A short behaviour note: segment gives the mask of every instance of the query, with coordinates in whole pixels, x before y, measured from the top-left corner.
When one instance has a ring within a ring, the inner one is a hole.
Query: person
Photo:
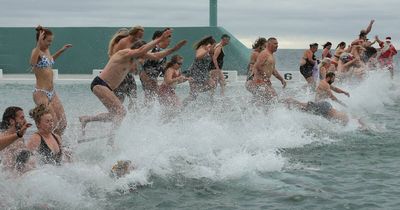
[[[31,136],[27,143],[27,147],[36,157],[40,164],[47,164],[60,165],[63,158],[63,154],[62,143],[61,137],[53,132],[54,121],[50,111],[45,105],[41,104],[30,111],[30,117],[34,119],[38,131]]]
[[[313,70],[316,64],[317,64],[317,60],[315,54],[315,53],[318,49],[318,45],[317,43],[313,43],[311,44],[310,45],[310,49],[304,51],[303,56],[301,59],[300,64],[300,71],[306,80],[309,86],[314,87],[315,87],[315,81],[313,77]]]
[[[67,126],[67,122],[65,114],[64,108],[58,95],[54,90],[54,86],[52,66],[54,65],[54,61],[65,51],[73,45],[67,44],[65,45],[53,55],[50,54],[49,48],[53,41],[53,33],[49,29],[38,26],[36,29],[36,39],[37,43],[35,48],[32,51],[30,62],[31,66],[36,78],[36,83],[35,88],[33,92],[33,99],[35,104],[38,105],[42,104],[49,105],[49,108],[54,118],[55,122],[55,128],[54,132],[60,135],[62,135]]]
[[[337,68],[339,61],[340,55],[344,52],[346,52],[346,43],[344,42],[340,42],[337,46],[335,50],[335,52],[333,57],[331,61],[331,63],[335,66],[335,70],[337,70]]]
[[[367,43],[367,36],[372,29],[373,24],[375,21],[376,20],[371,20],[369,24],[366,29],[362,29],[360,32],[358,39],[355,39],[351,44],[351,46],[356,45],[361,45],[363,47],[368,47],[369,43]]]
[[[221,96],[224,96],[225,83],[225,79],[222,70],[224,59],[225,54],[223,48],[228,45],[230,40],[230,36],[224,33],[221,37],[221,41],[217,44],[215,46],[213,52],[212,60],[210,66],[211,71],[210,72],[212,81],[213,79],[216,85],[220,83],[221,92]],[[215,91],[216,86],[215,87],[211,92],[213,95],[214,89]]]
[[[27,122],[24,115],[23,110],[22,108],[14,106],[11,106],[7,108],[6,109],[3,114],[2,120],[0,123],[0,136],[0,151],[1,151],[18,140],[21,140],[24,135],[29,127],[33,124],[27,123]]]
[[[123,28],[119,29],[114,35],[110,41],[108,54],[110,58],[117,50],[128,48],[135,42],[140,40],[144,34],[144,28],[140,26],[136,26],[131,29]],[[134,73],[130,72],[121,83],[119,87],[114,90],[115,94],[122,103],[124,103],[126,97],[129,101],[128,110],[132,110],[136,109],[136,105],[135,100],[137,97],[137,87],[136,82],[134,77]]]
[[[245,86],[246,88],[249,92],[254,94],[255,92],[256,87],[252,81],[254,76],[254,65],[260,52],[266,48],[267,40],[263,37],[259,37],[252,46],[253,51],[252,52],[250,58],[249,65],[248,63],[247,76]]]
[[[325,101],[328,99],[330,99],[346,107],[347,105],[335,97],[335,95],[331,92],[333,91],[339,93],[345,94],[346,96],[350,97],[349,93],[343,90],[332,85],[335,80],[335,73],[333,72],[328,72],[324,80],[321,80],[317,88],[316,87],[316,92],[315,101],[318,102]]]
[[[27,130],[32,124],[27,122],[22,108],[14,106],[9,106],[11,107],[6,108],[3,114],[1,123],[0,124],[0,142],[1,160],[2,168],[15,174],[23,173],[25,170],[25,164],[28,158],[23,158],[23,156],[26,156],[27,149],[25,145],[23,137]]]
[[[194,61],[191,65],[188,70],[188,77],[192,77],[192,80],[189,81],[190,91],[189,96],[183,101],[183,105],[186,106],[192,101],[196,100],[200,92],[205,92],[215,88],[215,81],[210,78],[209,69],[210,71],[210,65],[212,58],[210,54],[216,42],[212,36],[206,36],[199,41],[194,45],[196,53],[195,52],[195,57]]]
[[[322,59],[327,58],[332,58],[332,54],[331,54],[330,50],[332,46],[332,43],[328,41],[329,42],[327,42],[323,45],[321,46],[323,46]]]
[[[387,68],[390,72],[391,77],[393,80],[394,73],[393,57],[397,54],[397,51],[391,42],[391,37],[386,37],[386,38],[385,42],[381,41],[377,35],[376,38],[376,39],[379,44],[380,48],[380,55],[378,58],[381,68]]]
[[[293,106],[294,107],[306,112],[321,116],[329,120],[334,120],[339,122],[343,125],[345,125],[349,122],[349,118],[347,114],[344,112],[339,111],[333,108],[331,104],[329,102],[325,101],[315,102],[309,101],[305,103],[291,98],[287,98],[289,99],[284,100],[284,102],[290,110]]]
[[[162,112],[162,117],[164,118],[164,122],[167,122],[173,118],[182,107],[181,103],[175,92],[175,89],[178,84],[182,83],[191,79],[182,75],[180,70],[183,63],[183,57],[178,55],[174,55],[171,59],[166,65],[166,70],[164,76],[164,81],[160,86],[158,91],[159,97],[158,97],[160,105],[163,107]]]
[[[129,72],[130,71],[135,71],[137,63],[136,60],[144,57],[146,53],[156,46],[159,43],[167,39],[171,36],[172,32],[171,30],[166,30],[160,37],[146,44],[142,41],[138,41],[133,44],[130,49],[125,49],[117,51],[114,55],[112,55],[102,72],[91,82],[91,89],[93,93],[103,104],[107,109],[109,113],[104,113],[93,116],[81,116],[79,119],[82,125],[82,129],[84,130],[87,123],[93,121],[103,121],[107,122],[109,121],[113,122],[113,130],[119,127],[122,120],[126,116],[126,111],[121,102],[113,92],[120,84]]]
[[[257,102],[268,102],[274,98],[278,96],[275,90],[272,86],[272,84],[270,80],[272,75],[273,75],[280,80],[284,89],[286,86],[286,82],[280,74],[276,68],[275,63],[276,65],[274,54],[278,48],[278,42],[276,38],[272,37],[267,40],[267,45],[265,49],[258,55],[256,62],[254,65],[254,74],[253,83],[256,88],[255,92],[254,97],[256,97]]]
[[[319,71],[320,75],[319,76],[320,80],[321,80],[325,79],[327,72],[331,70],[331,59],[327,57],[325,57],[321,62],[319,65]]]
[[[188,42],[186,40],[182,40],[179,42],[172,48],[166,49],[169,45],[172,37],[168,37],[168,38],[157,44],[151,51],[154,56],[150,58],[148,57],[144,62],[142,71],[139,74],[142,85],[144,91],[145,99],[145,105],[150,105],[154,100],[157,96],[158,86],[157,79],[160,75],[164,73],[164,69],[167,58],[166,57],[174,52],[178,50]],[[158,38],[162,35],[164,31],[169,30],[169,28],[167,28],[162,31],[155,31],[152,38],[154,40]]]

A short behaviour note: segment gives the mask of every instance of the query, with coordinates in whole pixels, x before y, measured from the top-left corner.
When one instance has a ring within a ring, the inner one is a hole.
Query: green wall
[[[55,36],[50,50],[53,54],[66,43],[70,43],[74,46],[67,50],[57,61],[53,68],[58,69],[60,74],[91,74],[93,69],[100,69],[104,67],[107,61],[107,49],[109,40],[112,36],[120,27],[54,27],[50,28]],[[176,53],[185,57],[183,70],[187,69],[193,60],[194,56],[193,44],[204,36],[211,35],[219,42],[221,35],[225,33],[231,35],[231,44],[225,47],[225,55],[224,69],[237,70],[241,73],[245,74],[250,52],[244,45],[231,34],[221,27],[175,27],[171,44],[171,47],[180,40],[186,39],[189,43]],[[29,60],[31,51],[36,45],[34,28],[12,28],[0,27],[0,68],[6,74],[25,74],[30,72]],[[146,27],[144,40],[149,41],[154,31],[162,29],[157,27]]]

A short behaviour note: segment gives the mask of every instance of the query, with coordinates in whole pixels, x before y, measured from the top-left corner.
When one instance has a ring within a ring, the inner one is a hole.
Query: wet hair
[[[226,38],[230,39],[230,36],[227,34],[223,34],[221,37],[221,39],[225,39]]]
[[[332,46],[332,43],[328,41],[329,42],[326,42],[323,46],[322,44],[323,48],[329,47],[327,46]]]
[[[179,55],[174,55],[170,58],[172,59],[166,64],[165,70],[166,70],[171,67],[175,64],[178,63],[179,60],[182,59],[183,59],[183,57]]]
[[[144,28],[141,26],[134,26],[136,27],[132,27],[129,31],[129,35],[134,36],[140,31],[144,32]]]
[[[35,123],[37,124],[39,123],[42,116],[46,114],[50,114],[50,111],[46,105],[42,104],[41,104],[34,108],[35,109],[30,110],[29,114],[32,119],[34,119]]]
[[[131,45],[130,49],[137,49],[141,47],[146,44],[147,44],[146,41],[142,40],[139,40],[135,42]]]
[[[329,72],[326,74],[326,78],[330,78],[335,77],[335,73],[333,72]]]
[[[318,47],[318,43],[313,43],[309,45],[311,49],[313,47]]]
[[[267,42],[275,41],[278,40],[274,37],[269,37],[271,38],[268,38]]]
[[[154,40],[162,36],[162,34],[166,31],[170,29],[171,28],[165,28],[165,29],[161,31],[162,30],[158,30],[153,33],[152,40]]]
[[[210,44],[212,45],[216,43],[215,39],[211,36],[207,36],[203,38],[194,45],[194,47],[196,50],[200,48],[201,46]]]
[[[267,41],[264,37],[259,37],[254,43],[252,46],[252,49],[257,49],[262,47]]]
[[[361,32],[360,30],[359,38],[366,37],[367,33],[363,30]]]
[[[43,31],[45,32],[44,35],[44,39],[48,36],[53,35],[53,33],[47,28],[41,27],[43,26],[39,26],[35,28],[36,32],[36,41],[38,41],[39,37],[41,32]]]
[[[23,111],[23,109],[19,107],[13,106],[7,108],[6,109],[3,114],[2,121],[0,123],[0,130],[5,130],[9,128],[10,124],[10,120],[16,118],[16,113],[19,111]]]
[[[318,66],[320,68],[324,65],[331,62],[331,59],[326,57],[325,57]]]
[[[342,41],[342,42],[339,43],[336,48],[337,49],[342,46],[344,46],[345,48],[346,44],[346,43]]]
[[[129,30],[126,28],[122,28],[120,29],[114,34],[109,43],[108,50],[108,55],[111,57],[114,45],[118,43],[121,39],[128,36],[129,34]]]

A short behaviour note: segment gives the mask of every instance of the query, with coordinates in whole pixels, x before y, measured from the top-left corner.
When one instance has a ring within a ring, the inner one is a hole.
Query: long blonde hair
[[[114,34],[109,43],[108,48],[108,53],[109,57],[111,57],[113,52],[113,49],[115,45],[116,44],[123,38],[129,36],[129,30],[126,28],[121,28]]]

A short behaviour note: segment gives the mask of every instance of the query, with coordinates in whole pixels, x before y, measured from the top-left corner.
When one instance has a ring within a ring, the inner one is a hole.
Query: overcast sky
[[[366,27],[371,19],[376,20],[369,38],[379,35],[382,40],[387,36],[391,36],[395,45],[399,47],[400,31],[400,20],[399,15],[400,1],[396,0],[310,0],[218,0],[218,25],[224,27],[248,46],[259,36],[269,37],[273,36],[277,37],[281,48],[307,48],[309,43],[316,42],[322,44],[329,40],[335,45],[341,41],[349,42],[356,38],[362,28]],[[0,27],[33,27],[39,24],[47,27],[62,26],[125,26],[142,25],[146,27],[155,26],[207,26],[209,22],[209,0],[96,0],[0,0]]]

